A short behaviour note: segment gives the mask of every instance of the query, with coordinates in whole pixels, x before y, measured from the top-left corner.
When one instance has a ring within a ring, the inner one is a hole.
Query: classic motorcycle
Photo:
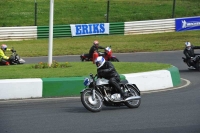
[[[1,65],[11,65],[24,64],[25,62],[25,60],[20,57],[16,52],[16,49],[15,51],[13,47],[12,49],[13,51],[10,57],[12,59],[8,61],[7,61],[3,63],[2,61],[0,64]]]
[[[115,56],[112,55],[112,51],[111,46],[110,47],[106,47],[104,52],[99,51],[97,52],[98,54],[96,57],[96,53],[93,54],[93,57],[97,58],[98,55],[99,56],[103,56],[104,57],[106,61],[119,62],[119,59]],[[89,54],[84,54],[80,55],[80,60],[83,61],[93,61],[93,58],[89,58]]]
[[[137,108],[140,106],[141,100],[140,90],[138,88],[135,84],[131,84],[126,80],[121,81],[120,84],[121,89],[129,96],[125,99],[122,99],[120,93],[119,93],[110,85],[109,84],[107,79],[102,78],[98,78],[97,75],[90,74],[90,77],[84,79],[84,85],[87,87],[81,91],[81,101],[84,107],[88,110],[92,112],[100,112],[102,109],[103,105],[108,106],[117,106],[117,107],[126,105],[127,107],[132,108]]]
[[[200,55],[196,55],[192,60],[192,64],[194,64],[192,66],[197,70],[200,71]],[[187,64],[188,67],[192,65],[190,64],[189,65],[189,60],[184,57],[182,57],[184,63]]]

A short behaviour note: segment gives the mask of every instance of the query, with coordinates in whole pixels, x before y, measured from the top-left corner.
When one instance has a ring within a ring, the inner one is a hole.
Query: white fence
[[[124,33],[124,35],[142,34],[158,33],[169,32],[175,32],[175,19],[163,19],[159,20],[153,20],[143,21],[139,21],[125,22]]]
[[[20,40],[33,39],[37,39],[37,26],[28,26],[24,27],[0,27],[0,41],[13,40]]]
[[[158,33],[169,32],[175,32],[175,19],[160,19],[162,20],[157,20],[139,21],[125,22],[124,25],[124,35],[144,34]],[[0,27],[0,41],[13,40],[20,40],[33,39],[37,39],[37,26],[28,26],[24,27]]]

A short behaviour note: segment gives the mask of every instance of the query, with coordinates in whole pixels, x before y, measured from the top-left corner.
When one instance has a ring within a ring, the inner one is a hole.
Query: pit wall
[[[86,76],[84,77],[77,77],[55,78],[39,78],[17,79],[4,79],[0,80],[0,100],[11,99],[37,98],[58,97],[74,96],[78,96],[80,95],[80,91],[85,88],[83,84],[83,81]],[[177,86],[181,83],[179,71],[175,66],[172,66],[172,67],[166,70],[161,70],[146,72],[139,73],[121,74],[120,76],[121,80],[127,79],[129,82],[137,85],[141,92],[143,91],[147,91],[163,89],[169,88]]]

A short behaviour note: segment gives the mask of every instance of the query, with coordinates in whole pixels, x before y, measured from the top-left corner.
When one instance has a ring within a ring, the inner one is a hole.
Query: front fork
[[[95,100],[95,91],[96,93],[95,89],[92,89],[92,100]]]

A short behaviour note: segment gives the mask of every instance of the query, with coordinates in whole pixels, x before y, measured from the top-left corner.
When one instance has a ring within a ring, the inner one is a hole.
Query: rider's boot
[[[197,69],[195,67],[191,66],[187,68],[190,70],[192,70]]]

